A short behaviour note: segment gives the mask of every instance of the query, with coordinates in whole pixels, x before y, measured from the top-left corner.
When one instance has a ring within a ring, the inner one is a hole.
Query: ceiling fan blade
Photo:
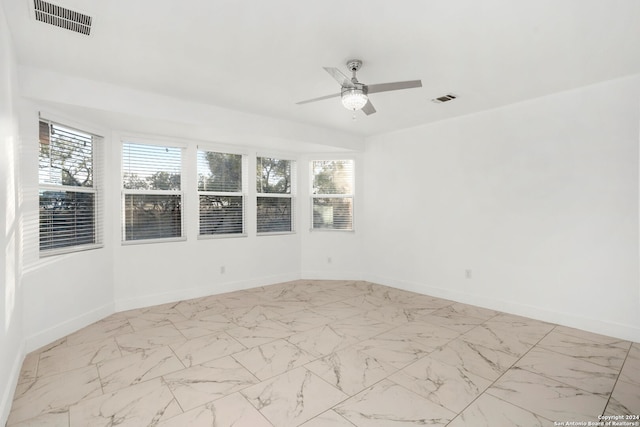
[[[370,115],[376,112],[376,110],[369,99],[365,105],[362,109],[362,110],[366,115]]]
[[[300,105],[309,103],[323,100],[331,98],[338,97],[342,94],[339,93],[335,93],[337,94],[333,94],[320,97],[303,101],[298,102],[295,104]]]
[[[338,69],[334,67],[323,67],[325,71],[327,71],[341,86],[342,87],[355,87],[355,86],[351,80]]]
[[[415,80],[411,81],[408,81],[368,85],[367,88],[367,94],[376,93],[390,91],[406,89],[422,87],[421,80]]]

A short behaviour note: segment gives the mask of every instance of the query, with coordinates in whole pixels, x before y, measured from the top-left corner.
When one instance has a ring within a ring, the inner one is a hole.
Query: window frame
[[[339,158],[314,158],[309,161],[309,181],[310,203],[310,232],[344,232],[351,233],[355,232],[356,227],[355,216],[356,172],[356,159],[349,157],[343,157]],[[317,194],[314,193],[314,184],[316,175],[314,171],[314,162],[330,162],[332,161],[346,161],[351,162],[351,169],[352,173],[351,180],[351,193]],[[323,227],[324,228],[316,228],[314,222],[314,202],[318,199],[351,199],[351,228],[347,229]]]
[[[186,145],[182,144],[160,140],[147,140],[142,138],[132,137],[122,137],[120,143],[120,183],[121,195],[120,199],[121,205],[121,245],[125,246],[130,245],[149,244],[171,242],[179,242],[187,240],[187,234],[185,220],[185,193],[184,186]],[[174,148],[180,150],[180,190],[139,189],[124,189],[124,148],[125,144],[149,146],[164,148]],[[180,236],[127,240],[126,231],[126,195],[152,195],[179,196],[180,204]]]
[[[42,183],[40,179],[40,159],[41,141],[39,136],[38,149],[38,199],[39,203],[38,212],[38,257],[42,258],[59,255],[68,254],[103,248],[104,244],[104,199],[102,168],[103,170],[103,161],[104,137],[88,130],[79,129],[83,126],[67,125],[55,120],[38,117],[38,135],[40,135],[40,124],[46,124],[49,130],[48,138],[51,145],[51,127],[55,126],[91,137],[91,175],[92,183],[91,187],[66,185],[62,184]],[[40,208],[42,197],[40,193],[49,191],[93,195],[93,214],[92,218],[93,228],[93,243],[74,244],[55,248],[42,249],[41,237],[42,219]]]
[[[270,153],[272,154],[255,153],[256,166],[254,180],[256,194],[254,200],[255,204],[256,236],[288,235],[297,233],[297,218],[296,207],[297,197],[296,193],[297,187],[297,160],[289,156]],[[268,193],[260,192],[257,184],[258,180],[257,171],[260,158],[266,158],[289,162],[289,172],[290,184],[288,193]],[[281,198],[290,200],[291,212],[290,230],[264,231],[259,231],[258,208],[258,198],[272,198],[274,199]]]
[[[197,239],[212,239],[239,238],[248,236],[247,229],[248,172],[249,168],[248,163],[248,155],[243,152],[238,152],[222,148],[202,146],[198,145],[196,149],[196,173],[197,177],[196,188],[198,208],[198,230]],[[241,156],[241,188],[239,192],[216,191],[201,190],[198,188],[200,176],[199,171],[199,160],[200,152],[210,153],[225,154]],[[242,197],[242,233],[220,233],[202,234],[201,229],[200,196]]]

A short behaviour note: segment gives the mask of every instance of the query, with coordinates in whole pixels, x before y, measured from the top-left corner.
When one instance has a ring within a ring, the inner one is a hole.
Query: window
[[[199,207],[199,236],[210,235],[244,235],[244,203],[245,197],[243,183],[243,156],[238,154],[232,154],[198,150],[197,160]]]
[[[312,186],[312,229],[349,230],[353,230],[354,160],[317,160],[311,162],[313,179]]]
[[[257,196],[257,233],[293,232],[294,210],[292,184],[292,178],[295,161],[264,157],[258,157],[256,182]]]
[[[182,149],[177,147],[152,145],[124,142],[122,154],[123,219],[123,241],[136,241],[154,239],[169,239],[182,237],[182,202],[181,179]]]
[[[101,216],[101,201],[97,183],[98,147],[102,138],[94,135],[47,121],[41,120],[39,124],[39,244],[41,256],[100,247],[102,243]]]

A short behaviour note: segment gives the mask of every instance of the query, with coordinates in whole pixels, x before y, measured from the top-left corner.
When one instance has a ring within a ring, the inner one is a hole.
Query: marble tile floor
[[[421,426],[553,426],[555,422],[595,422],[602,415],[640,415],[640,344],[365,282],[302,280],[117,313],[27,355],[23,365],[7,427],[182,426],[286,427]]]

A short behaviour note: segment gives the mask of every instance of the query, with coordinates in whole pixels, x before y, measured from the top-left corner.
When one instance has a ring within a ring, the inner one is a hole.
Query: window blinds
[[[293,171],[295,163],[291,160],[286,160],[268,157],[257,157],[256,179],[257,201],[257,233],[290,232],[294,231],[293,179]]]
[[[123,146],[122,168],[123,172],[123,189],[151,190],[181,190],[181,159],[182,149],[175,147],[150,145],[125,142]]]
[[[313,176],[312,189],[312,229],[353,230],[353,208],[354,186],[354,160],[316,160],[311,163]]]
[[[199,205],[199,232],[200,236],[209,235],[231,235],[244,233],[244,226],[245,198],[243,180],[244,159],[242,155],[199,150],[197,159]]]
[[[101,178],[99,147],[101,137],[45,120],[39,120],[39,237],[41,256],[100,247],[102,243],[102,206],[98,183]]]
[[[134,241],[152,239],[178,238],[182,236],[182,194],[181,187],[182,149],[175,147],[124,142],[122,152],[122,170],[124,241]]]

